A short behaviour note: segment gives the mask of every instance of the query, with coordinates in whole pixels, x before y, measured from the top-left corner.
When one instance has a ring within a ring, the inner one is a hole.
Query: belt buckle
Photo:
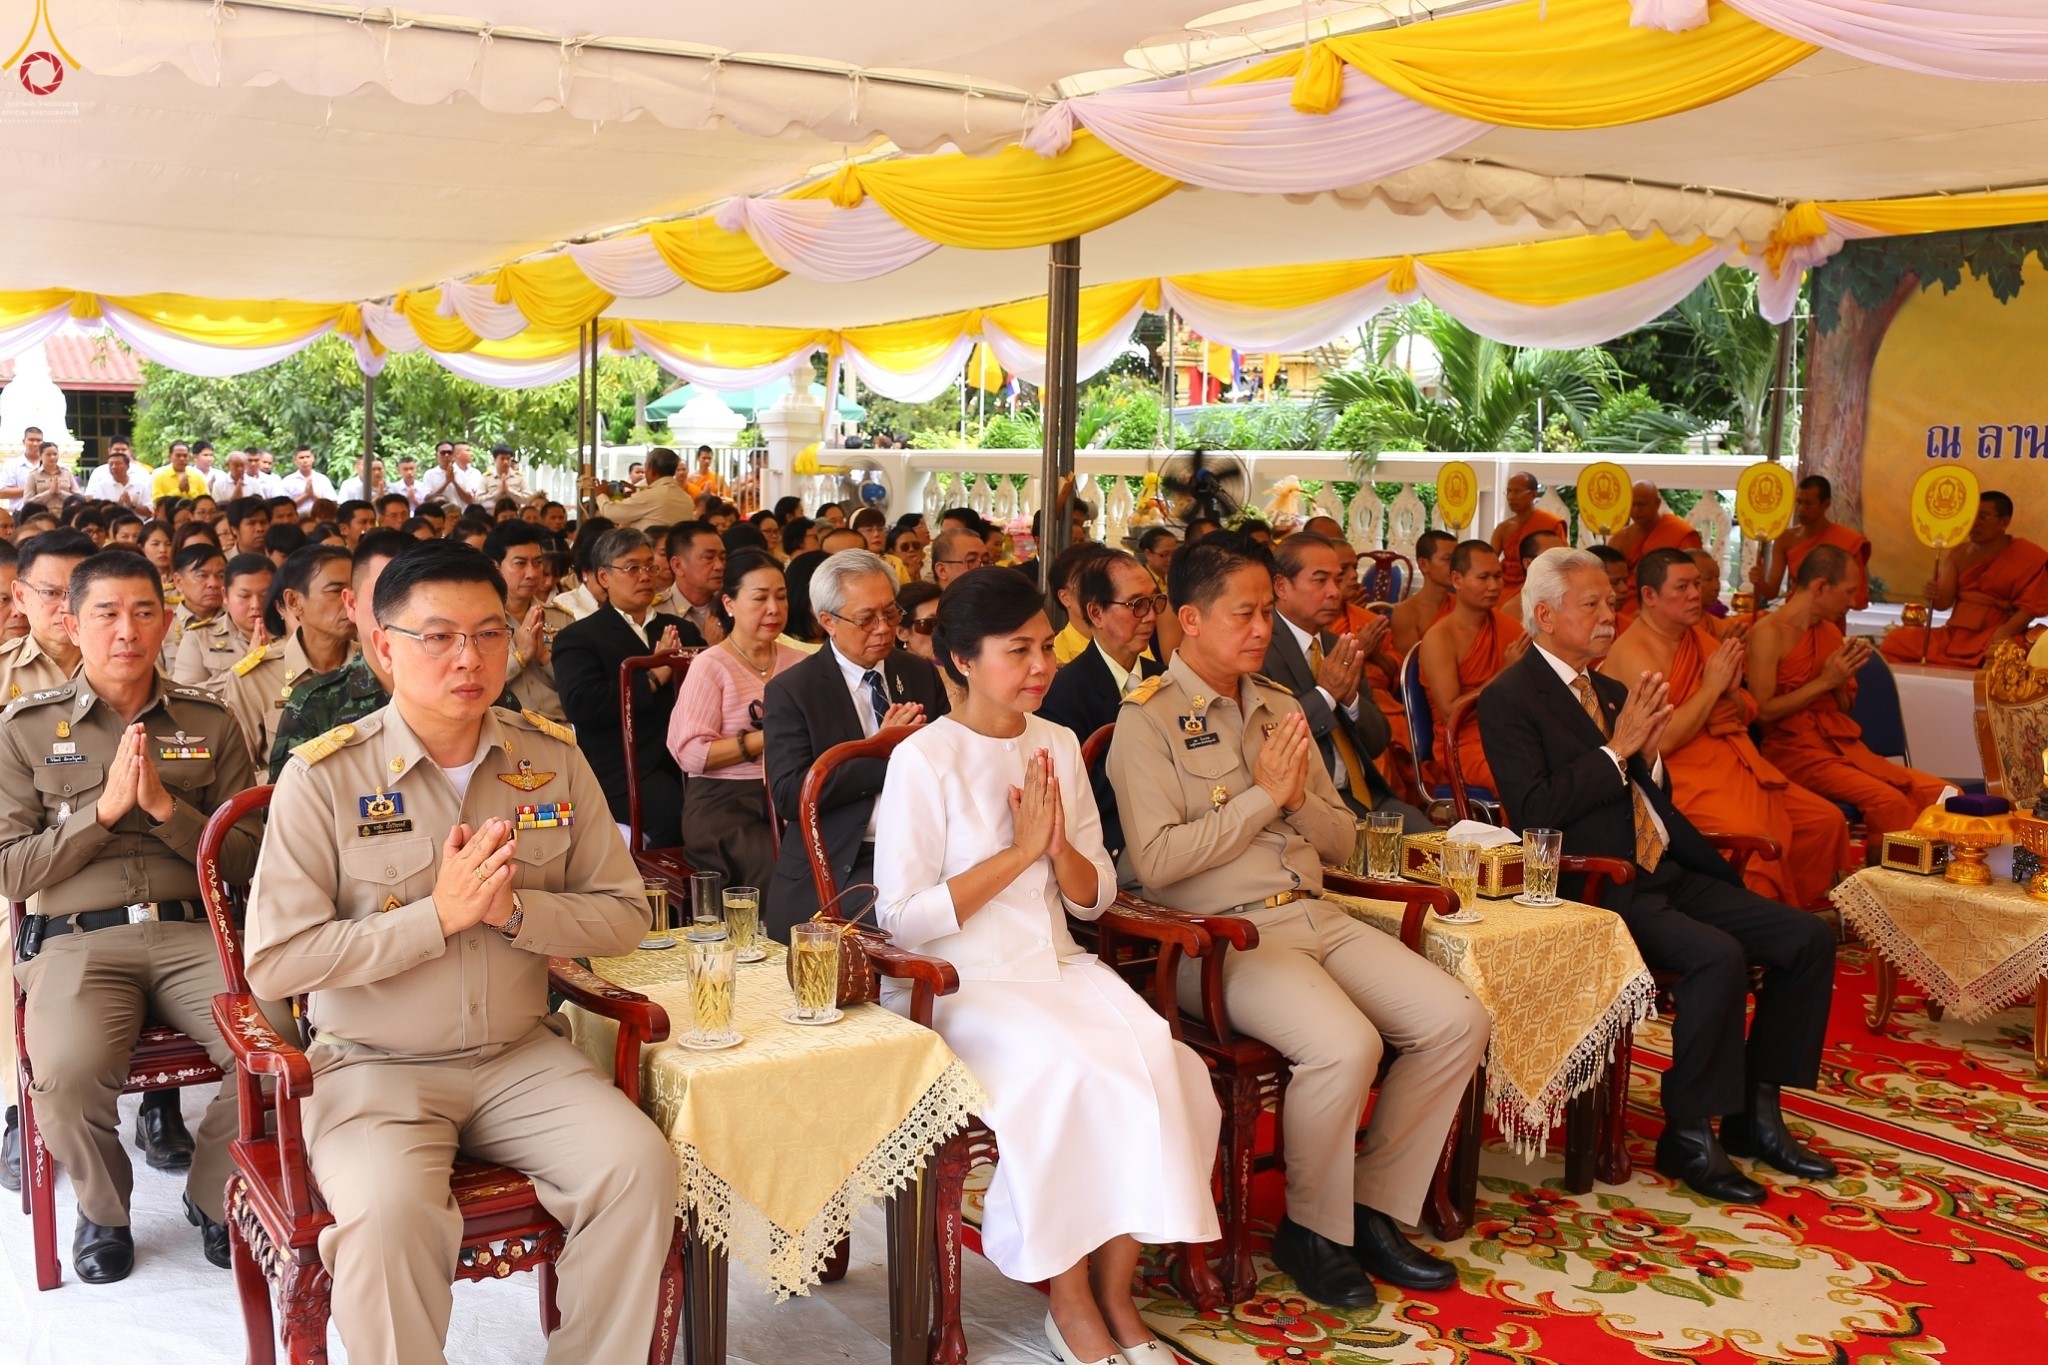
[[[135,903],[124,907],[128,917],[128,923],[132,925],[158,920],[158,904],[153,902],[147,903]]]

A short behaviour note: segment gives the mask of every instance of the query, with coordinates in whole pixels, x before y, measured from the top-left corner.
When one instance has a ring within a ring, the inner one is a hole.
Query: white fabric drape
[[[573,350],[563,357],[534,361],[515,361],[493,358],[471,353],[430,352],[438,364],[460,377],[498,388],[511,389],[543,386],[571,378],[578,370],[578,354]]]
[[[850,340],[843,345],[842,359],[861,383],[885,397],[899,401],[914,403],[930,401],[946,391],[961,374],[976,340],[971,334],[962,334],[932,362],[922,368],[906,371],[892,370],[865,354]]]
[[[938,244],[918,235],[888,214],[877,202],[865,201],[851,209],[839,209],[826,200],[755,199],[737,198],[727,201],[716,213],[715,222],[727,231],[747,233],[775,265],[795,276],[827,282],[849,282],[874,278],[904,268],[936,250]]]
[[[724,366],[668,348],[642,329],[628,325],[636,350],[654,360],[666,370],[690,382],[720,392],[736,392],[754,388],[807,368],[817,348],[810,345],[778,361],[754,368],[735,368]]]
[[[1232,85],[1187,86],[1177,81],[1116,89],[1068,100],[1050,110],[1026,138],[1026,145],[1048,157],[1067,149],[1074,125],[1084,126],[1120,154],[1151,169],[1203,188],[1248,193],[1305,194],[1369,181],[1447,154],[1492,130],[1491,125],[1446,114],[1395,93],[1356,70],[1346,70],[1339,108],[1326,115],[1300,113],[1292,107],[1294,81],[1283,79]]]
[[[1211,298],[1163,279],[1161,283],[1161,303],[1179,314],[1195,332],[1241,351],[1261,353],[1299,350],[1318,345],[1360,326],[1388,305],[1391,296],[1387,278],[1382,278],[1326,301],[1283,312],[1252,308]]]
[[[2048,9],[2037,0],[1725,0],[1732,9],[1777,32],[1869,63],[1941,77],[1997,81],[2048,81]],[[1681,32],[1702,26],[1707,20],[1708,0],[1632,0],[1632,25]]]
[[[39,345],[64,328],[69,319],[67,308],[60,307],[27,319],[10,327],[0,328],[0,359],[11,359]]]
[[[591,242],[570,244],[566,249],[581,271],[598,287],[619,298],[641,298],[656,297],[676,289],[683,282],[668,265],[647,233],[633,233]]]
[[[1020,341],[996,322],[985,322],[982,337],[1004,370],[1014,373],[1037,386],[1045,382],[1046,360],[1043,346]],[[1100,372],[1129,346],[1131,332],[1143,311],[1142,304],[1131,309],[1098,338],[1082,340],[1077,352],[1076,379],[1084,380]],[[963,369],[967,362],[964,356],[959,367]]]
[[[1419,292],[1442,310],[1484,336],[1513,345],[1554,349],[1573,349],[1608,340],[1646,324],[1679,302],[1727,259],[1720,252],[1708,250],[1678,266],[1639,283],[1588,298],[1542,307],[1502,300],[1463,285],[1418,260],[1415,273]]]
[[[101,322],[141,355],[180,372],[212,378],[227,377],[265,368],[301,351],[333,328],[330,323],[292,341],[268,346],[248,347],[212,346],[168,333],[125,309],[103,300],[101,304]]]
[[[1821,215],[1828,229],[1822,236],[1786,249],[1781,263],[1775,265],[1762,254],[1744,253],[1741,261],[1758,277],[1759,311],[1771,323],[1780,324],[1791,318],[1796,308],[1802,281],[1806,271],[1821,266],[1841,249],[1845,242],[1884,235],[1876,230],[1823,211]]]
[[[450,280],[441,286],[441,297],[436,310],[440,316],[458,318],[479,336],[489,340],[503,340],[519,334],[529,326],[525,316],[515,304],[496,302],[494,287]]]

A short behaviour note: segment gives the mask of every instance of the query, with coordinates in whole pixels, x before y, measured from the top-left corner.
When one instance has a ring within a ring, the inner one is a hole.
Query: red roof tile
[[[135,354],[107,335],[88,337],[70,334],[61,334],[47,340],[44,345],[53,379],[60,389],[133,391],[141,385],[140,360]],[[0,383],[11,382],[15,373],[15,361],[0,359]]]

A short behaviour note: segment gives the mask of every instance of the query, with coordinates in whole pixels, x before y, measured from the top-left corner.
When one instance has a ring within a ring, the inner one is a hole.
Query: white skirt
[[[1118,1234],[1149,1244],[1210,1242],[1220,1236],[1211,1183],[1221,1114],[1206,1068],[1191,1050],[1173,1040],[1165,1022],[1111,970],[1091,958],[1062,961],[1059,981],[963,981],[957,993],[937,1000],[934,1026],[989,1094],[992,1103],[981,1117],[996,1134],[1000,1156],[986,1200],[982,1237],[984,1254],[1011,1280],[1035,1283],[1067,1270]]]

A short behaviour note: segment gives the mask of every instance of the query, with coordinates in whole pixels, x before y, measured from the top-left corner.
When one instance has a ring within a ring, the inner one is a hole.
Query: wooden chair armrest
[[[1210,957],[1210,934],[1201,919],[1152,902],[1127,892],[1120,892],[1114,904],[1098,918],[1104,955],[1115,961],[1114,940],[1120,934],[1159,945],[1152,976],[1152,1003],[1177,1040],[1182,1032],[1178,995],[1179,966],[1185,957],[1202,958]]]
[[[1745,872],[1749,861],[1754,858],[1767,862],[1778,862],[1782,855],[1782,848],[1775,840],[1762,836],[1702,830],[1701,835],[1734,865],[1738,872]]]
[[[325,1212],[312,1187],[300,1113],[300,1103],[314,1089],[310,1064],[302,1050],[277,1034],[251,993],[223,993],[212,998],[212,1013],[216,1026],[236,1061],[239,1139],[242,1143],[276,1142],[279,1154],[279,1169],[286,1211],[295,1221],[315,1217]],[[267,1097],[258,1078],[271,1076],[276,1083]],[[266,1111],[274,1117],[274,1130],[265,1132]]]
[[[1201,1018],[1218,1042],[1227,1043],[1234,1039],[1234,1032],[1230,1024],[1223,991],[1223,966],[1228,950],[1248,951],[1259,947],[1260,937],[1257,927],[1247,919],[1232,915],[1190,916],[1190,922],[1199,924],[1209,939],[1209,949],[1202,955],[1201,978]]]
[[[241,1069],[253,1075],[275,1078],[280,1097],[295,1103],[310,1095],[314,1083],[308,1060],[298,1046],[280,1037],[251,994],[224,993],[214,996],[212,1014],[223,1039]]]
[[[637,993],[605,980],[572,958],[549,957],[549,986],[584,1010],[617,1023],[613,1077],[615,1086],[637,1105],[641,1095],[641,1053],[643,1046],[668,1039],[672,1027],[665,1009]]]
[[[1325,889],[1361,899],[1401,903],[1405,906],[1399,938],[1411,951],[1421,953],[1425,918],[1433,910],[1440,916],[1456,914],[1460,905],[1457,896],[1447,888],[1403,880],[1381,881],[1326,866],[1324,870]]]
[[[1604,884],[1620,885],[1630,883],[1635,879],[1636,867],[1631,861],[1603,856],[1561,855],[1559,863],[1560,874],[1584,874],[1587,878],[1582,894],[1584,901],[1590,904],[1599,904]]]
[[[857,936],[879,976],[911,982],[912,988],[911,1020],[925,1027],[931,1028],[936,997],[954,994],[960,986],[957,970],[951,963],[939,958],[927,956],[861,936]]]

